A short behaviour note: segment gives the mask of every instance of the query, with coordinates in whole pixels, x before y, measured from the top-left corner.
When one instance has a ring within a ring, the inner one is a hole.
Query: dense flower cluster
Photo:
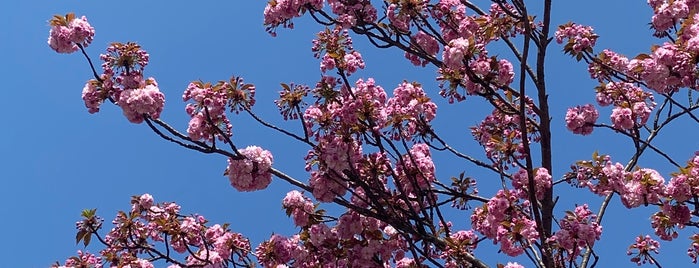
[[[377,10],[372,4],[370,0],[355,0],[351,1],[339,0],[327,0],[328,4],[331,8],[332,12],[338,16],[335,19],[339,26],[346,29],[358,25],[363,25],[367,23],[371,23],[377,21]]]
[[[287,215],[292,217],[295,225],[301,227],[307,227],[311,221],[311,218],[315,212],[315,207],[309,198],[305,197],[301,192],[294,190],[289,192],[288,192],[282,202],[282,206],[286,211]]]
[[[300,1],[296,0],[275,0],[273,1],[269,1],[264,10],[264,24],[267,30],[272,36],[276,35],[275,29],[280,25],[286,28],[293,28],[294,24],[290,20],[295,17],[298,17],[306,11],[309,7],[313,9],[322,9],[324,1],[322,0],[304,0]]]
[[[245,84],[242,78],[233,76],[227,81],[220,81],[214,84],[197,81],[190,83],[183,93],[183,101],[193,101],[185,106],[185,112],[191,117],[187,131],[190,138],[194,140],[212,141],[216,138],[228,143],[228,139],[232,134],[232,126],[226,114],[227,107],[231,111],[237,112],[250,109],[255,103],[255,86],[251,84]]]
[[[691,0],[678,0],[674,1],[660,0],[649,0],[648,3],[654,10],[654,14],[652,18],[652,27],[657,31],[662,32],[667,30],[683,19],[686,19],[690,14],[690,10],[693,10],[699,7],[699,2]]]
[[[442,253],[441,257],[446,260],[445,267],[460,267],[459,264],[463,263],[462,256],[466,253],[470,253],[477,248],[477,241],[478,237],[473,230],[461,230],[455,232],[450,235],[448,239],[448,243],[446,249]]]
[[[270,169],[272,168],[273,160],[272,154],[268,151],[256,146],[248,146],[247,148],[238,150],[243,159],[238,159],[228,158],[228,166],[225,173],[229,178],[231,185],[236,189],[240,191],[255,191],[265,189],[271,182],[271,176]]]
[[[539,235],[536,222],[528,217],[529,200],[520,200],[518,191],[499,190],[497,194],[481,207],[475,208],[471,218],[473,228],[491,240],[495,243],[499,243],[501,251],[510,256],[517,256],[523,254],[525,249],[537,240]]]
[[[147,118],[158,119],[164,107],[165,98],[154,78],[144,78],[143,71],[149,60],[149,54],[136,43],[113,43],[107,49],[107,53],[101,54],[100,58],[103,62],[101,66],[103,72],[100,76],[88,81],[83,89],[82,96],[89,113],[94,113],[98,112],[102,103],[106,100],[110,100],[122,108],[123,113],[131,123],[142,123]]]
[[[420,53],[414,53],[406,52],[405,56],[410,62],[416,66],[426,66],[430,61],[418,55],[422,53],[429,57],[435,57],[440,49],[439,43],[437,41],[434,37],[422,31],[418,31],[411,39],[411,49]]]
[[[571,183],[574,177],[577,181],[578,187],[587,187],[593,192],[601,195],[605,195],[613,191],[619,193],[623,204],[628,208],[633,208],[641,205],[656,204],[660,203],[661,198],[666,197],[666,188],[664,178],[656,171],[651,169],[643,168],[638,169],[632,172],[627,171],[621,163],[613,163],[608,155],[599,155],[595,154],[592,161],[579,161],[573,168],[574,172],[568,174],[567,177]]]
[[[543,167],[535,169],[534,181],[535,191],[535,196],[537,200],[543,200],[545,192],[551,188],[552,184],[552,178],[549,172],[546,168]],[[529,185],[528,174],[526,169],[521,169],[512,175],[512,184],[513,188],[521,191],[521,195],[520,198],[529,199]]]
[[[508,110],[519,106],[518,101],[513,103],[497,102],[498,106],[479,124],[471,128],[471,133],[478,143],[485,148],[486,156],[494,162],[500,165],[506,166],[526,157],[526,152],[522,140],[521,118],[520,114]],[[535,123],[536,115],[533,111],[533,100],[527,99],[527,104],[525,108],[527,137],[530,143],[538,142],[540,138],[535,127]]]
[[[247,255],[252,251],[249,242],[243,235],[229,231],[226,225],[216,225],[207,226],[207,220],[201,215],[183,216],[180,212],[180,206],[174,203],[155,203],[152,196],[148,194],[132,197],[132,209],[128,212],[120,211],[112,222],[114,226],[104,237],[98,240],[107,247],[101,251],[99,256],[84,252],[78,252],[78,256],[69,258],[63,265],[57,264],[51,267],[131,267],[150,268],[155,267],[153,261],[149,256],[161,256],[159,259],[172,263],[168,268],[175,268],[196,266],[205,267],[223,267],[233,262],[249,262]],[[91,236],[99,236],[98,231],[102,226],[100,221],[96,220],[95,210],[83,211],[84,219],[78,223],[78,237],[88,245]],[[171,250],[187,256],[184,262],[180,262],[172,258],[168,252]],[[162,247],[167,248],[165,252]]]
[[[586,104],[586,105],[569,108],[565,116],[566,126],[569,130],[576,134],[587,135],[591,134],[594,128],[594,125],[599,116],[599,112],[597,110],[594,106],[590,104]]]
[[[392,264],[398,266],[416,262],[406,259],[407,244],[395,229],[389,225],[376,219],[359,215],[355,212],[349,211],[341,216],[334,226],[324,223],[318,223],[305,227],[301,235],[294,235],[288,238],[276,234],[256,248],[254,254],[265,267],[278,267],[292,263],[294,267],[387,267]]]
[[[568,261],[575,259],[586,247],[594,245],[595,241],[600,239],[602,228],[596,220],[596,216],[589,209],[587,204],[581,206],[577,206],[573,212],[568,211],[563,219],[559,221],[560,230],[548,239],[549,242],[553,242],[565,252],[567,253]]]
[[[51,28],[49,34],[48,45],[58,53],[71,53],[78,50],[79,46],[86,47],[90,45],[94,37],[95,31],[93,27],[88,22],[85,16],[78,18],[72,13],[69,13],[64,16],[57,15],[49,21]]]
[[[686,205],[679,203],[672,205],[668,202],[664,202],[660,211],[654,214],[651,218],[651,225],[655,232],[655,233],[660,239],[670,241],[678,237],[678,234],[675,228],[681,229],[685,227],[685,224],[689,222],[691,217],[690,210]]]
[[[564,52],[576,56],[581,55],[582,52],[591,52],[592,47],[594,47],[598,36],[593,33],[592,27],[577,24],[570,22],[559,27],[555,34],[555,40],[560,44],[567,40],[567,42],[564,48]]]
[[[354,73],[359,69],[363,69],[365,64],[360,53],[354,50],[352,44],[352,40],[347,31],[339,27],[332,30],[326,28],[325,30],[318,33],[317,38],[313,40],[313,45],[312,50],[316,58],[321,58],[320,69],[324,74],[325,72],[336,68],[342,70],[348,75]]]
[[[421,85],[417,83],[402,82],[393,92],[393,97],[389,98],[386,104],[387,124],[391,126],[392,138],[397,140],[402,137],[408,139],[414,135],[425,131],[425,124],[430,122],[435,118],[437,107],[430,99],[424,91]]]

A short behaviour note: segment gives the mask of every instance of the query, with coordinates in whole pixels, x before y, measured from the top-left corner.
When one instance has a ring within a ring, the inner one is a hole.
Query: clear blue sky
[[[233,230],[247,235],[255,246],[272,233],[293,234],[292,223],[281,209],[281,198],[292,187],[276,179],[265,192],[237,193],[222,175],[226,165],[226,158],[186,150],[160,139],[144,125],[130,124],[117,106],[105,105],[99,114],[88,115],[80,96],[83,85],[91,77],[88,65],[80,54],[58,55],[46,45],[51,15],[72,12],[86,16],[96,29],[96,38],[87,51],[95,60],[110,42],[136,41],[150,53],[151,61],[145,75],[155,77],[167,98],[162,118],[184,132],[188,121],[181,98],[183,90],[192,80],[215,81],[239,75],[257,86],[257,112],[267,119],[299,131],[296,125],[282,123],[273,103],[281,82],[314,84],[320,75],[318,61],[312,57],[311,40],[320,27],[306,19],[296,20],[296,30],[280,29],[278,37],[272,38],[264,30],[261,16],[266,1],[166,2],[121,1],[117,2],[67,1],[7,1],[0,3],[1,17],[0,44],[4,115],[0,136],[0,207],[2,238],[0,257],[3,267],[46,267],[56,260],[62,261],[76,252],[74,224],[83,208],[95,208],[109,222],[118,210],[128,209],[130,196],[149,192],[159,201],[178,201],[185,212],[202,214],[213,222],[229,222]],[[576,159],[588,159],[593,151],[613,153],[616,160],[625,164],[631,144],[606,130],[599,130],[587,137],[574,136],[565,130],[562,119],[568,106],[594,102],[594,82],[588,78],[586,66],[558,53],[562,48],[554,43],[550,51],[548,79],[554,120],[554,176],[559,178]],[[373,77],[389,92],[404,79],[421,82],[439,105],[437,126],[458,148],[475,156],[482,156],[481,150],[468,133],[468,127],[478,123],[487,112],[476,98],[450,106],[436,94],[435,68],[413,68],[400,52],[373,49],[359,37],[354,42],[367,61],[367,68],[353,77]],[[648,27],[651,11],[645,3],[622,1],[555,1],[555,25],[571,21],[592,25],[600,36],[597,49],[611,48],[630,56],[647,51],[653,42]],[[648,221],[651,210],[625,210],[616,199],[605,220],[601,244],[596,249],[601,258],[601,267],[632,266],[624,252],[636,234],[653,232]],[[232,118],[235,142],[241,147],[256,144],[273,151],[276,167],[303,181],[308,180],[303,168],[303,158],[308,148],[263,128],[245,116]],[[676,124],[657,141],[682,164],[699,146],[687,136],[695,127]],[[685,252],[689,241],[681,237],[673,243],[662,243],[660,261],[667,267],[691,267]],[[445,179],[462,171],[475,177],[484,174],[473,166],[437,153],[437,174]],[[572,210],[574,204],[590,203],[596,211],[601,198],[562,185],[559,194],[564,195],[558,205],[559,210]],[[486,242],[476,254],[490,264],[513,261],[493,253]],[[668,179],[672,170],[653,155],[643,158],[642,165],[658,169]],[[466,226],[470,212],[450,211],[450,219],[460,226]],[[482,195],[493,194],[492,177],[483,176],[479,182]],[[609,109],[602,109],[601,121],[608,122]]]

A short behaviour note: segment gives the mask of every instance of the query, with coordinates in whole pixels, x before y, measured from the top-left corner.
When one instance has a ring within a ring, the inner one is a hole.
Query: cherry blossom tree
[[[699,152],[691,156],[671,156],[653,143],[663,130],[683,117],[693,124],[699,121],[693,111],[699,107],[699,101],[693,94],[698,85],[699,39],[699,0],[650,0],[652,34],[659,39],[648,52],[630,58],[608,49],[594,50],[598,37],[590,26],[577,24],[551,25],[551,0],[536,8],[519,0],[506,1],[426,0],[271,0],[262,12],[267,32],[274,36],[280,31],[291,31],[297,18],[307,16],[320,26],[311,48],[319,62],[321,78],[308,84],[282,83],[276,103],[284,120],[297,122],[297,128],[284,129],[270,123],[254,110],[256,86],[236,76],[216,82],[194,81],[184,87],[182,99],[190,121],[184,132],[159,119],[166,100],[155,78],[145,76],[150,55],[137,43],[112,43],[95,63],[86,50],[96,32],[85,17],[56,15],[50,22],[49,46],[59,53],[82,52],[94,75],[85,85],[82,96],[89,113],[97,113],[105,103],[120,107],[129,122],[147,125],[156,135],[183,148],[227,157],[226,177],[237,191],[261,191],[274,179],[288,182],[291,189],[282,200],[284,210],[299,230],[296,234],[275,234],[255,247],[244,235],[230,230],[228,225],[210,224],[203,215],[185,214],[176,203],[156,203],[148,193],[131,197],[131,210],[118,212],[108,231],[95,210],[85,210],[77,226],[76,242],[102,244],[105,248],[96,254],[83,251],[53,267],[153,267],[158,261],[173,267],[334,267],[558,267],[596,267],[605,261],[595,253],[595,245],[602,239],[604,212],[616,202],[625,208],[656,207],[647,224],[653,235],[629,234],[628,253],[631,263],[662,266],[654,256],[660,253],[658,240],[677,240],[679,229],[699,226]],[[551,115],[546,63],[547,54],[561,52],[572,56],[571,63],[587,64],[590,77],[600,83],[594,90],[596,102],[571,107],[564,115]],[[238,148],[229,116],[243,114],[291,141],[307,145],[306,166],[307,178],[295,178],[274,167],[274,149],[255,146]],[[633,151],[626,164],[614,161],[612,155],[590,151],[593,157],[568,164],[572,168],[553,167],[552,124],[564,124],[572,135],[586,135],[603,130],[628,138]],[[426,89],[419,82],[403,81],[390,91],[372,78],[356,78],[367,65],[353,44],[357,38],[381,49],[401,50],[405,55],[405,63],[437,71],[438,90]],[[434,98],[442,98],[450,105],[458,105],[468,98],[479,98],[490,104],[490,113],[470,131],[475,140],[484,150],[483,154],[458,151],[432,123],[438,113]],[[445,154],[485,171],[477,178],[455,173],[450,179],[436,177],[435,153]],[[594,193],[603,200],[600,207],[591,207],[586,200],[575,200],[579,205],[556,209],[562,187],[576,187]],[[482,258],[473,251],[484,243],[492,243],[506,256],[521,256],[522,263],[503,263]],[[696,263],[699,256],[699,234],[692,234],[687,242],[686,261]],[[656,166],[640,167],[639,157],[653,153],[665,160]],[[480,196],[476,185],[494,183],[500,189],[492,196]],[[323,208],[334,204],[345,211],[334,216]],[[451,221],[470,221],[470,228],[458,229]],[[459,217],[447,217],[445,209],[460,209]],[[656,169],[669,166],[678,170],[664,175]],[[504,49],[508,54],[491,53],[495,48]],[[610,105],[611,112],[597,110]]]

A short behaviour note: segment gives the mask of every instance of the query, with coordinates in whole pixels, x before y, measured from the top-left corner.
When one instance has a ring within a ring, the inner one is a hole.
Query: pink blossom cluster
[[[441,254],[440,257],[445,260],[445,267],[452,268],[460,267],[459,264],[463,262],[462,257],[467,253],[471,253],[475,250],[477,246],[478,238],[476,234],[473,230],[460,230],[450,234],[449,238],[447,238],[448,243],[445,249]]]
[[[327,0],[328,3],[333,13],[338,16],[334,19],[338,25],[345,29],[359,25],[376,22],[377,18],[377,10],[372,4],[370,0],[355,0],[351,1],[339,0]]]
[[[51,266],[53,268],[76,268],[80,267],[91,268],[99,268],[103,267],[101,257],[95,255],[89,252],[85,251],[77,250],[77,256],[71,257],[66,260],[63,265],[58,264],[58,263]]]
[[[460,37],[450,41],[449,44],[444,47],[444,51],[442,55],[442,60],[445,66],[446,67],[453,70],[458,70],[464,67],[466,62],[469,60],[472,54],[471,49],[472,45],[467,38]]]
[[[410,262],[406,257],[407,244],[395,229],[389,225],[376,219],[363,216],[351,211],[342,215],[333,227],[325,223],[317,223],[304,228],[304,235],[295,235],[288,238],[278,235],[274,235],[255,249],[255,255],[264,267],[277,267],[293,263],[293,267],[375,267],[379,266],[386,267],[393,263]]]
[[[168,268],[174,268],[195,266],[204,267],[223,267],[233,262],[250,262],[247,255],[252,251],[247,239],[240,234],[231,232],[226,226],[216,225],[206,226],[207,220],[201,215],[181,216],[180,206],[174,203],[155,203],[152,196],[146,193],[140,196],[134,196],[131,201],[132,207],[129,213],[120,211],[112,222],[114,226],[103,238],[98,232],[102,225],[93,211],[83,212],[83,219],[78,226],[78,238],[88,244],[91,236],[99,236],[97,240],[107,247],[101,251],[99,256],[88,253],[78,252],[78,256],[69,258],[64,265],[57,264],[51,267],[129,267],[150,268],[155,267],[153,261],[159,259],[172,263]],[[174,260],[170,255],[170,250],[186,255],[185,262]],[[154,260],[151,256],[162,256]]]
[[[239,152],[242,158],[238,159],[228,158],[228,166],[225,173],[228,177],[232,186],[239,191],[255,191],[265,189],[271,182],[271,170],[273,162],[273,157],[270,152],[257,146],[249,146],[246,148],[239,150]]]
[[[687,166],[681,169],[678,173],[674,174],[667,186],[667,196],[679,202],[684,202],[690,199],[690,198],[699,194],[699,151],[697,151],[693,157],[687,162]]]
[[[307,132],[310,133],[317,139],[324,135],[333,134],[343,135],[359,133],[369,130],[372,131],[378,131],[386,125],[387,121],[386,107],[387,95],[382,87],[376,84],[372,77],[365,81],[360,79],[355,83],[355,87],[348,89],[345,85],[339,92],[333,89],[329,89],[324,93],[320,92],[320,98],[326,98],[322,104],[319,99],[316,104],[309,106],[304,113],[304,117]],[[317,125],[318,129],[314,129]]]
[[[349,186],[347,174],[356,169],[358,163],[362,157],[362,147],[354,139],[346,140],[339,136],[328,135],[320,137],[319,142],[315,149],[306,156],[307,161],[306,170],[311,172],[311,177],[309,183],[314,196],[318,201],[325,202],[331,202],[336,196],[342,196],[346,193]],[[317,166],[317,170],[311,171],[313,164]]]
[[[440,49],[439,43],[437,41],[434,37],[422,31],[418,31],[416,34],[411,37],[411,42],[410,46],[413,51],[420,52],[418,53],[405,52],[405,56],[410,62],[416,66],[426,66],[430,61],[424,58],[425,57],[417,56],[423,53],[427,56],[432,57],[436,56]]]
[[[393,92],[393,97],[389,98],[386,104],[385,112],[387,115],[387,125],[393,128],[389,131],[393,133],[391,137],[396,140],[402,137],[407,139],[418,133],[424,132],[425,124],[430,122],[435,118],[436,114],[437,106],[427,95],[420,84],[416,83],[409,83],[404,81],[395,88]]]
[[[657,31],[662,32],[668,30],[677,23],[686,18],[690,15],[690,11],[699,7],[699,1],[691,0],[676,0],[672,1],[662,0],[648,0],[648,4],[654,9],[654,14],[652,18],[652,27]]]
[[[596,215],[590,211],[587,204],[576,207],[573,212],[569,211],[566,214],[559,222],[560,230],[546,240],[549,242],[553,242],[564,251],[568,254],[568,262],[578,257],[582,250],[588,247],[592,247],[597,239],[599,240],[602,232],[602,228],[596,220]]]
[[[268,2],[264,10],[264,24],[267,30],[272,36],[276,36],[276,28],[281,25],[285,28],[293,29],[294,24],[291,22],[291,18],[298,17],[310,8],[311,9],[318,10],[322,9],[324,1],[322,0],[276,0]]]
[[[508,60],[502,59],[498,60],[494,57],[486,57],[482,55],[469,63],[468,69],[473,72],[470,78],[465,81],[465,85],[466,91],[469,95],[486,93],[489,86],[484,86],[483,83],[491,84],[493,89],[506,87],[514,80],[514,70],[512,65]]]
[[[428,145],[423,143],[417,143],[413,145],[408,154],[402,156],[400,163],[397,164],[396,169],[396,176],[402,191],[408,195],[413,194],[417,196],[420,192],[431,188],[431,183],[436,180],[435,175],[435,167],[431,157],[430,151]]]
[[[315,212],[315,207],[311,200],[307,197],[301,192],[294,190],[288,192],[282,202],[282,206],[286,211],[287,215],[292,217],[295,225],[299,227],[307,227],[311,222],[311,218]]]
[[[139,123],[143,122],[145,116],[156,119],[159,118],[160,114],[163,110],[165,100],[164,96],[160,91],[156,82],[153,78],[146,79],[146,86],[142,88],[132,88],[123,90],[119,95],[119,106],[123,108],[123,113],[130,122],[135,123]]]
[[[629,64],[629,59],[625,56],[617,53],[608,49],[604,49],[602,52],[597,55],[596,59],[589,63],[588,67],[588,71],[593,79],[597,79],[600,83],[604,83],[611,81],[613,74],[617,73],[621,73],[628,76],[632,71],[628,70]]]
[[[466,6],[459,1],[451,0],[441,0],[430,10],[432,16],[439,24],[441,34],[445,41],[450,41],[459,37],[476,37],[475,33],[480,26],[475,22],[475,18],[466,15]]]
[[[692,55],[676,44],[670,43],[665,43],[661,46],[655,47],[649,56],[637,58],[630,61],[628,69],[634,71],[633,74],[641,78],[649,88],[659,93],[664,94],[675,92],[682,87],[696,88],[696,64]]]
[[[231,132],[232,126],[226,114],[227,94],[219,87],[216,88],[209,83],[191,82],[185,90],[183,96],[183,101],[187,101],[191,100],[195,103],[187,103],[185,109],[187,113],[191,118],[187,130],[188,136],[194,140],[213,141],[215,136],[224,141],[223,135],[227,136],[231,136]]]
[[[627,251],[628,256],[634,255],[631,259],[631,261],[639,265],[647,263],[655,264],[655,259],[651,255],[651,253],[659,254],[658,248],[660,247],[659,242],[653,239],[648,235],[644,236],[640,236],[636,237],[635,242],[631,245]]]
[[[237,113],[244,110],[250,109],[255,103],[255,86],[251,84],[245,84],[242,78],[233,76],[227,81],[220,81],[215,84],[206,83],[199,81],[191,82],[185,90],[182,97],[184,102],[192,100],[192,103],[187,103],[185,110],[191,118],[187,130],[189,137],[194,140],[212,141],[216,138],[228,143],[228,139],[232,134],[232,126],[226,114],[227,108]]]
[[[689,209],[685,204],[681,203],[672,204],[666,201],[661,207],[661,211],[656,213],[651,216],[651,225],[655,232],[655,233],[660,239],[670,241],[678,237],[678,234],[675,228],[681,229],[685,227],[685,224],[689,222],[691,218],[691,214]]]
[[[549,172],[546,168],[543,167],[535,169],[534,181],[535,191],[535,196],[537,200],[543,200],[545,192],[551,188],[552,184],[552,178]],[[526,169],[520,168],[518,172],[514,173],[512,176],[512,184],[513,188],[521,191],[521,195],[520,198],[525,199],[529,199],[529,185],[528,174]]]
[[[693,263],[697,263],[697,259],[699,258],[699,234],[694,234],[689,238],[692,242],[687,252],[688,256],[691,258]]]
[[[475,208],[471,218],[472,225],[474,229],[493,241],[493,243],[500,244],[500,250],[510,256],[517,256],[524,253],[524,249],[528,247],[537,240],[539,235],[536,222],[530,219],[528,215],[529,201],[520,199],[518,191],[499,190],[496,195],[481,207]]]
[[[576,134],[587,135],[591,134],[593,130],[595,123],[599,116],[599,112],[597,110],[593,105],[589,104],[584,104],[586,105],[569,108],[567,112],[565,117],[566,125],[567,129],[571,131]]]
[[[562,44],[566,39],[567,42],[564,48],[564,52],[573,56],[579,55],[583,52],[591,52],[593,46],[594,48],[598,36],[593,33],[593,27],[581,25],[570,22],[563,25],[560,25],[555,34],[556,43]]]
[[[625,82],[610,82],[596,87],[597,93],[597,101],[602,107],[612,104],[616,107],[612,110],[611,119],[614,128],[620,130],[626,130],[644,125],[647,121],[652,111],[656,104],[652,93],[644,91],[639,87],[631,83]]]
[[[391,25],[396,30],[404,33],[409,32],[410,28],[410,24],[411,18],[410,14],[406,12],[401,12],[402,10],[400,3],[391,3],[386,10],[387,16]]]
[[[576,178],[579,187],[587,187],[593,192],[600,195],[605,195],[613,191],[619,193],[622,203],[628,208],[633,208],[642,205],[655,204],[659,204],[662,198],[666,197],[666,187],[664,178],[655,170],[646,168],[640,168],[630,172],[626,170],[622,164],[618,163],[613,163],[608,155],[599,155],[595,154],[592,161],[580,161],[573,167],[574,172],[567,175],[568,179]]]
[[[519,159],[523,159],[526,155],[525,149],[521,141],[522,137],[520,125],[521,124],[520,115],[513,112],[506,112],[505,106],[514,107],[518,107],[518,103],[503,103],[498,101],[498,107],[479,124],[471,128],[471,133],[478,143],[485,148],[486,156],[496,163],[508,164],[512,164]],[[536,120],[536,114],[532,111],[533,101],[528,98],[526,109],[527,120],[526,125],[528,138],[530,142],[538,142],[540,138],[533,124],[528,120]]]
[[[632,172],[625,177],[623,188],[619,189],[615,189],[620,193],[622,203],[628,208],[633,208],[642,205],[655,204],[660,203],[660,199],[664,197],[666,189],[664,182],[665,182],[664,178],[656,171],[651,169],[643,168]]]
[[[143,71],[148,62],[149,54],[136,43],[113,43],[107,49],[107,54],[101,54],[100,58],[103,62],[102,66],[103,73],[99,78],[90,80],[86,84],[82,93],[82,97],[89,112],[94,113],[98,112],[102,104],[107,98],[122,108],[123,113],[130,122],[140,124],[147,118],[158,119],[164,107],[165,99],[164,95],[160,90],[155,79],[151,77],[144,80]]]
[[[691,19],[687,19],[687,22],[682,24],[682,29],[681,34],[679,37],[679,41],[678,43],[682,46],[684,50],[693,55],[699,54],[699,13],[695,13],[691,17]],[[693,2],[699,4],[699,1],[693,0]],[[679,0],[674,2],[680,2]]]
[[[86,47],[90,45],[94,37],[95,31],[93,27],[88,22],[86,17],[77,18],[72,12],[64,16],[56,15],[50,21],[51,29],[49,33],[48,45],[58,53],[71,53],[78,50],[79,46]]]
[[[352,46],[352,40],[346,29],[337,27],[333,30],[327,29],[318,33],[317,38],[313,40],[313,44],[312,51],[314,52],[314,56],[321,59],[320,68],[323,73],[336,68],[342,70],[348,75],[355,73],[359,69],[364,69],[365,64],[361,55],[359,52],[354,50]]]

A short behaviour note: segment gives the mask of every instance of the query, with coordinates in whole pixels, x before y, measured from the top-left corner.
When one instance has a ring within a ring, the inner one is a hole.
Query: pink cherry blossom
[[[294,190],[289,192],[288,192],[282,202],[282,207],[286,210],[287,214],[291,216],[293,220],[295,225],[301,227],[305,227],[309,224],[311,215],[315,212],[315,208],[312,202],[299,191]]]
[[[577,206],[573,212],[568,211],[563,218],[558,221],[561,229],[548,239],[548,241],[553,241],[563,250],[567,253],[567,257],[569,261],[575,259],[588,246],[592,247],[595,243],[595,241],[600,239],[602,231],[602,228],[596,220],[596,216],[589,209],[587,203],[581,206]]]
[[[351,2],[340,0],[327,0],[328,3],[333,13],[337,15],[336,19],[341,27],[346,29],[358,25],[363,25],[366,23],[371,23],[377,21],[377,11],[376,9],[369,0],[358,0]]]
[[[655,240],[651,239],[649,235],[644,236],[640,236],[636,237],[635,243],[630,246],[627,252],[628,256],[634,255],[631,259],[631,261],[639,265],[647,263],[655,264],[655,259],[650,255],[653,253],[658,254],[659,252],[658,248],[660,247],[659,243]]]
[[[405,52],[405,56],[410,62],[416,66],[426,66],[430,61],[419,56],[418,55],[422,53],[426,54],[428,56],[435,57],[438,52],[440,48],[439,44],[436,39],[432,36],[422,31],[418,31],[411,39],[411,48],[418,53]]]
[[[534,181],[535,191],[535,195],[537,200],[543,200],[545,192],[551,188],[552,182],[552,178],[547,169],[542,167],[535,169]],[[528,191],[529,193],[529,182],[527,173],[525,169],[521,169],[513,175],[512,178],[512,184],[514,189],[522,190],[522,194],[520,197],[524,199],[529,199]]]
[[[228,162],[229,164],[226,170],[226,174],[229,178],[231,185],[239,191],[255,191],[265,189],[271,182],[271,176],[270,169],[272,168],[273,160],[272,154],[268,151],[256,146],[248,146],[247,148],[239,150],[240,154],[244,158],[240,159],[235,159],[229,158]]]
[[[281,25],[282,27],[292,29],[294,25],[291,19],[295,17],[299,17],[306,9],[305,5],[309,5],[313,8],[318,10],[322,9],[324,1],[320,0],[277,0],[268,2],[264,10],[264,24],[267,30],[272,36],[276,36],[276,28]]]
[[[599,112],[597,111],[595,107],[590,104],[584,104],[586,105],[573,107],[568,109],[565,118],[566,123],[566,127],[575,134],[588,135],[592,133],[594,125],[599,116]]]
[[[570,22],[559,27],[555,34],[556,42],[560,44],[567,38],[568,41],[563,51],[572,55],[577,55],[584,51],[591,51],[591,48],[595,46],[597,35],[593,33],[593,29],[589,26],[584,26]]]
[[[69,13],[64,17],[57,14],[50,22],[52,27],[49,33],[48,45],[58,53],[71,53],[79,50],[78,45],[85,47],[89,46],[93,39],[95,32],[94,28],[89,24],[86,17],[76,18],[73,13]]]
[[[386,103],[385,113],[388,115],[387,124],[393,128],[391,137],[397,140],[401,137],[408,138],[420,132],[423,132],[426,127],[423,123],[429,123],[435,118],[437,106],[427,95],[420,84],[403,82],[393,90],[393,96]]]
[[[470,44],[468,39],[464,38],[457,38],[450,41],[448,45],[444,47],[444,51],[442,55],[442,59],[446,67],[450,69],[455,70],[461,69],[464,65],[464,60],[468,60],[470,57]]]
[[[163,109],[165,101],[164,95],[160,91],[157,84],[153,78],[149,78],[146,83],[148,84],[143,88],[127,89],[121,92],[119,96],[118,104],[122,109],[124,114],[131,123],[141,123],[146,116],[152,119],[158,119]]]
[[[502,267],[505,268],[523,268],[525,267],[521,265],[516,262],[508,262],[507,264]]]

